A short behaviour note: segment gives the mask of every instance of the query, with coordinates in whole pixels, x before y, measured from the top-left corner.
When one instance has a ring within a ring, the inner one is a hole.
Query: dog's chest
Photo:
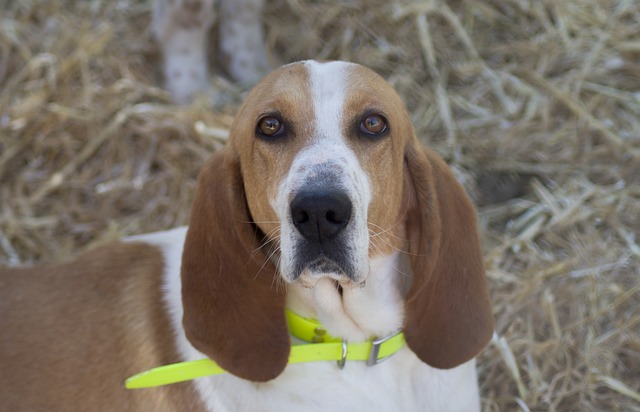
[[[323,362],[306,364],[290,365],[283,374],[273,381],[261,384],[245,381],[230,375],[206,378],[195,381],[198,392],[210,411],[323,411],[463,411],[468,412],[478,410],[478,395],[475,374],[475,360],[448,371],[434,369],[419,361],[414,354],[405,348],[383,363],[370,367],[361,362],[348,362],[341,371],[334,362]]]

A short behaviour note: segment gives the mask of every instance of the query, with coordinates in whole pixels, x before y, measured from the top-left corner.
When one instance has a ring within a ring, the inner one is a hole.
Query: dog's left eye
[[[385,118],[378,114],[371,114],[364,119],[360,125],[360,130],[364,133],[368,135],[379,135],[386,131],[387,127],[387,123]]]
[[[257,131],[259,135],[266,137],[276,137],[284,133],[284,126],[282,122],[276,117],[272,116],[266,116],[258,121]]]

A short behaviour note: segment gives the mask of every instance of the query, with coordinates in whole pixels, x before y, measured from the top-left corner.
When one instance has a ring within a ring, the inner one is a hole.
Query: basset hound
[[[493,322],[473,206],[443,160],[418,142],[404,104],[389,84],[373,71],[353,63],[304,61],[281,67],[264,78],[248,95],[232,126],[227,147],[215,153],[203,167],[199,177],[189,227],[130,238],[89,251],[72,262],[42,267],[3,270],[0,279],[0,410],[49,410],[372,411],[478,411],[480,404],[474,359],[492,336]],[[227,373],[154,388],[126,390],[123,383],[127,377],[162,365],[208,358]],[[319,325],[314,334],[338,338],[338,362],[323,360],[300,363],[289,362],[293,351],[321,344],[305,342],[287,326],[288,313]],[[391,336],[397,346],[383,363],[368,351]],[[351,353],[364,347],[371,363]]]

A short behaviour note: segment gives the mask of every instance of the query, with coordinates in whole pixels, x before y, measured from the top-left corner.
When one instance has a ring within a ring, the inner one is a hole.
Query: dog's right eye
[[[266,116],[259,120],[257,127],[257,132],[259,136],[270,138],[277,137],[283,134],[285,129],[283,124],[277,117],[271,116]]]

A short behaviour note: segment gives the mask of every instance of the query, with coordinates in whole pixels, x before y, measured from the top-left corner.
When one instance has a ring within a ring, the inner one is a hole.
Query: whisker
[[[263,243],[251,252],[251,256],[254,257],[257,253],[258,252],[267,245],[274,242],[279,241],[280,237],[279,235],[274,235],[278,232],[278,228],[274,228],[270,233],[265,235],[266,239]]]
[[[403,276],[408,278],[412,278],[412,275],[410,274],[408,274],[398,268],[394,265],[392,264],[393,269],[397,271],[396,272]]]
[[[274,264],[275,268],[271,284],[270,289],[273,289],[275,284],[275,291],[278,292],[279,280],[282,281],[280,274],[280,259],[273,259],[273,256],[280,252],[279,246],[275,246],[271,251],[269,255],[268,259]]]
[[[404,221],[409,208],[408,205],[406,205],[401,215],[396,222],[386,229],[372,222],[368,222],[368,225],[371,225],[380,229],[381,229],[381,231],[377,233],[376,233],[371,230],[369,231],[375,234],[371,235],[374,236],[378,236],[382,234],[390,231],[396,227],[396,226]],[[408,239],[403,239],[394,235],[391,235],[401,240],[406,240]]]
[[[373,241],[372,240],[370,245],[376,255],[381,255],[383,254],[381,249],[378,244],[377,244]]]
[[[412,275],[404,272],[405,271],[400,270],[396,265],[392,264],[391,263],[392,268],[398,273],[403,276],[407,278],[412,278]],[[405,253],[405,251],[400,249],[396,249],[397,251],[401,253]]]
[[[383,255],[382,249],[381,245],[377,243],[377,241],[381,242],[392,250],[394,251],[403,252],[403,249],[401,249],[387,242],[383,239],[372,239],[371,242],[371,246],[375,248],[377,253],[381,255]]]
[[[408,239],[404,237],[399,236],[393,233],[388,233],[391,229],[391,228],[386,230],[378,232],[372,231],[374,230],[369,229],[369,234],[371,238],[381,237],[382,235],[387,234],[392,238],[403,241],[407,241]]]
[[[426,254],[411,253],[407,250],[401,249],[390,244],[388,242],[381,238],[382,235],[390,231],[394,228],[399,224],[403,222],[406,215],[409,209],[408,204],[404,209],[401,216],[399,218],[393,225],[386,229],[372,222],[368,222],[368,225],[382,229],[378,232],[374,231],[371,229],[369,229],[370,236],[372,243],[378,239],[385,243],[386,245],[399,252],[408,256],[421,257],[426,257]],[[400,240],[406,243],[409,239],[401,237],[391,233],[390,237]]]
[[[389,234],[389,236],[399,240],[405,241],[408,240],[404,238],[399,236],[394,233],[390,233],[397,225],[403,221],[399,220],[390,227],[386,229],[372,222],[368,222],[368,225],[370,225],[378,228],[382,230],[377,232],[369,228],[368,227],[369,231],[370,237],[379,237],[385,234]]]
[[[263,221],[249,220],[232,217],[232,219],[236,222],[250,224],[280,224],[280,220],[270,221],[267,220]]]
[[[278,240],[279,240],[279,236],[274,236],[262,242],[261,245],[260,245],[251,252],[251,255],[254,256],[256,252],[260,251],[262,249],[266,246],[274,243]]]
[[[279,225],[280,223],[280,221],[254,221],[256,220],[251,221],[247,220],[239,219],[234,218],[234,221],[241,223],[254,224],[275,224]]]
[[[254,277],[254,280],[256,280],[262,271],[266,266],[268,263],[272,261],[272,258],[278,250],[279,248],[276,244],[269,252],[267,257],[265,258],[264,262]]]
[[[391,266],[396,272],[405,277],[410,278],[413,276],[409,274],[408,274],[401,270],[399,268],[392,264]],[[383,254],[381,249],[380,248],[375,242],[371,242],[371,245],[374,250],[377,254],[381,255]],[[388,245],[397,251],[401,253],[404,253],[404,251],[400,249],[396,248],[391,245]]]
[[[400,248],[397,247],[383,239],[384,238],[379,238],[379,237],[375,239],[371,239],[371,244],[376,246],[378,247],[378,251],[380,251],[380,247],[377,245],[375,245],[375,242],[378,241],[383,243],[393,250],[394,250],[400,253],[408,256],[421,257],[426,257],[427,255],[425,254],[411,253],[407,250]],[[407,239],[402,239],[405,240],[409,240]]]
[[[272,280],[271,287],[272,288],[273,288],[275,284],[275,289],[276,293],[282,292],[286,293],[286,284],[282,278],[280,274],[280,259],[275,262],[276,269]]]

